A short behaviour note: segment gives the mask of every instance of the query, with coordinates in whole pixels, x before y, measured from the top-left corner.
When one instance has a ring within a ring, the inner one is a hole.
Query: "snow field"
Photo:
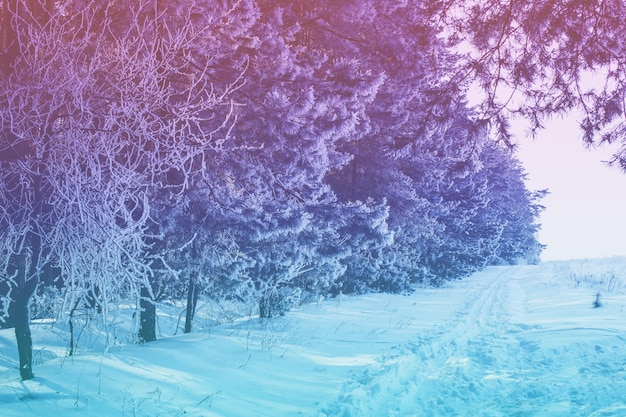
[[[348,384],[339,400],[327,407],[324,416],[358,416],[363,415],[394,416],[626,416],[626,403],[623,397],[626,387],[626,343],[623,320],[624,296],[614,297],[616,304],[605,310],[591,308],[593,295],[589,291],[572,289],[545,279],[550,276],[537,267],[518,267],[508,270],[490,269],[471,278],[481,283],[477,290],[468,295],[467,302],[446,324],[413,342],[404,345],[389,358],[384,359],[374,375],[369,369]]]
[[[537,266],[494,267],[442,288],[423,288],[408,296],[380,294],[333,299],[307,305],[272,320],[243,319],[186,335],[167,337],[143,346],[122,344],[104,351],[96,336],[81,339],[90,342],[76,356],[68,357],[61,324],[33,324],[36,356],[35,380],[20,382],[12,330],[0,330],[0,416],[80,415],[85,416],[320,416],[626,416],[626,333],[624,280],[619,261],[610,270],[619,277],[608,291],[610,276],[592,264],[571,263],[566,266],[549,263]],[[592,308],[594,294],[602,291],[602,308]],[[577,280],[576,276],[589,276],[587,280]]]

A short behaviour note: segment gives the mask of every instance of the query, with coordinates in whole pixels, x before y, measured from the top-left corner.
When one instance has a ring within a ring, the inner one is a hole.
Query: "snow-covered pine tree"
[[[278,293],[304,284],[309,292],[319,285],[327,288],[342,268],[328,267],[337,264],[337,252],[329,247],[338,247],[342,238],[336,229],[343,209],[349,211],[353,208],[338,204],[334,194],[323,181],[330,170],[342,168],[351,156],[341,150],[350,142],[358,139],[368,125],[364,114],[367,104],[373,99],[382,80],[381,76],[362,69],[357,60],[330,56],[324,48],[309,44],[302,25],[300,8],[297,3],[259,1],[261,17],[253,30],[258,43],[240,49],[249,64],[244,78],[246,83],[234,94],[241,106],[236,107],[237,124],[232,129],[227,158],[219,169],[234,179],[233,188],[238,193],[236,211],[240,217],[231,216],[232,233],[241,251],[255,264],[247,270],[249,287],[259,300],[261,315],[274,315],[271,304]]]
[[[382,4],[375,2],[315,2],[309,6],[308,35],[309,43],[326,45],[328,53],[356,59],[373,73],[383,74],[385,79],[376,96],[366,110],[370,130],[359,140],[350,143],[346,150],[354,156],[346,167],[328,177],[342,201],[372,199],[389,204],[389,225],[394,234],[394,243],[386,253],[385,269],[375,287],[386,289],[401,289],[418,280],[440,280],[464,275],[484,265],[500,236],[500,230],[495,226],[480,222],[476,213],[496,211],[489,202],[496,194],[488,195],[489,183],[482,175],[481,149],[490,142],[486,122],[477,119],[465,103],[465,83],[453,79],[459,60],[442,40],[438,19],[438,4],[416,0],[402,3]]]
[[[487,179],[487,195],[489,203],[477,213],[476,230],[483,234],[485,239],[489,238],[491,243],[486,253],[489,257],[488,263],[493,264],[504,263],[508,264],[521,263],[537,263],[544,246],[537,241],[537,233],[540,227],[537,221],[542,210],[541,199],[547,194],[546,190],[533,191],[528,189],[525,183],[526,175],[520,163],[510,149],[489,141],[482,149],[480,158],[482,167],[479,174]]]
[[[440,40],[437,26],[432,20],[432,10],[427,2],[412,1],[404,3],[383,4],[375,2],[321,3],[310,28],[312,40],[328,45],[332,54],[353,57],[373,73],[383,74],[385,78],[374,100],[367,108],[369,131],[360,140],[350,144],[349,151],[354,157],[343,170],[329,177],[331,184],[343,200],[364,201],[369,198],[389,205],[389,225],[394,234],[394,243],[385,254],[385,268],[375,286],[385,290],[406,288],[413,281],[426,279],[428,275],[427,253],[441,253],[446,225],[441,221],[450,208],[441,203],[444,199],[440,191],[453,181],[453,170],[447,166],[459,162],[470,153],[471,144],[447,134],[466,112],[462,89],[450,90],[446,82],[447,72],[454,67],[454,57]]]

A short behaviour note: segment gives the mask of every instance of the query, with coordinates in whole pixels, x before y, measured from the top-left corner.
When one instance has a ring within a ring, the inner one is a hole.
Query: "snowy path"
[[[558,301],[560,294],[543,294],[535,279],[525,280],[532,267],[494,268],[475,277],[478,285],[466,294],[465,301],[445,324],[434,327],[416,340],[401,346],[394,352],[381,358],[375,367],[367,368],[344,386],[342,395],[324,409],[322,415],[339,416],[626,416],[626,340],[623,329],[606,328],[593,319],[591,325],[577,317],[568,317],[564,306],[581,303],[580,310],[592,310],[587,298]],[[533,313],[531,302],[546,296],[553,297],[554,316],[547,318]]]
[[[185,335],[169,336],[143,346],[123,344],[104,353],[96,342],[101,339],[82,336],[88,343],[72,358],[65,357],[67,336],[62,323],[33,325],[37,363],[35,380],[19,381],[13,330],[0,330],[0,417],[62,416],[80,413],[83,417],[143,416],[254,417],[445,417],[626,417],[626,261],[619,261],[606,276],[577,271],[576,265],[558,271],[554,265],[493,267],[443,288],[422,288],[410,295],[375,294],[326,300],[301,307],[273,320],[244,319]],[[592,304],[596,291],[602,291],[604,307],[593,309]]]

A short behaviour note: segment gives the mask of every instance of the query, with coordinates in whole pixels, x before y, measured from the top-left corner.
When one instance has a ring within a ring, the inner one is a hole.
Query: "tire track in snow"
[[[358,373],[344,385],[341,396],[321,410],[319,415],[348,417],[367,416],[564,416],[605,416],[626,415],[626,405],[622,399],[626,386],[626,341],[621,336],[609,334],[602,345],[581,341],[572,345],[543,347],[536,334],[550,330],[521,323],[524,291],[520,280],[523,267],[498,268],[480,276],[484,283],[469,293],[463,305],[448,322],[418,337],[416,341],[396,348],[391,353],[380,358],[377,365]]]
[[[418,337],[416,342],[397,347],[396,351],[380,359],[377,367],[365,370],[347,383],[336,403],[330,405],[322,414],[329,416],[400,415],[409,405],[405,404],[417,391],[425,389],[432,378],[444,378],[448,372],[454,373],[466,365],[467,359],[454,354],[459,346],[467,343],[478,333],[477,329],[486,322],[493,307],[493,300],[506,272],[501,272],[495,276],[491,276],[488,284],[472,291],[461,308],[455,313],[448,323],[436,326],[429,332]]]

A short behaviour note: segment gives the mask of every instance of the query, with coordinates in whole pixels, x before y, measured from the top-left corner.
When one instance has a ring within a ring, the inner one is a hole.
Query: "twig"
[[[251,352],[246,362],[237,368],[240,369],[245,369],[249,362],[251,358],[252,354]]]

